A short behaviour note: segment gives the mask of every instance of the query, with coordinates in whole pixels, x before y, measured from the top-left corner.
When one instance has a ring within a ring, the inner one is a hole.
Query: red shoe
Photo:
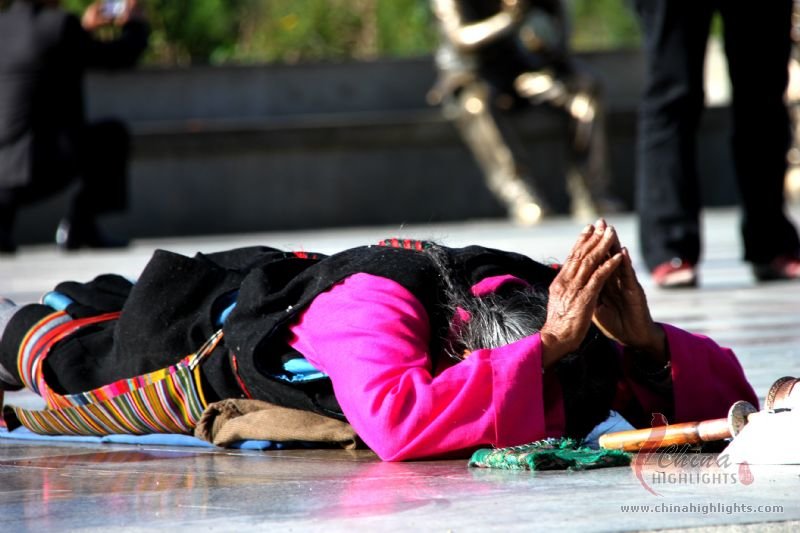
[[[753,272],[758,281],[763,281],[786,280],[800,279],[800,257],[793,255],[785,255],[777,257],[768,263],[753,263]]]
[[[673,258],[672,260],[660,264],[652,271],[651,275],[655,285],[663,289],[684,288],[697,287],[697,274],[695,265],[685,260],[678,258]]]

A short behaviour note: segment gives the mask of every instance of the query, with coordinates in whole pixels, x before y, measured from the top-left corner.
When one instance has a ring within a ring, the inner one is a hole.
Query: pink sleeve
[[[428,350],[430,334],[427,313],[418,300],[407,290],[394,281],[366,274],[355,274],[318,296],[292,328],[290,344],[307,358],[310,363],[330,376],[336,397],[349,421],[364,441],[384,460],[400,460],[441,455],[453,452],[470,450],[482,445],[505,446],[525,443],[548,436],[545,420],[539,335],[534,335],[498,349],[475,351],[464,361],[433,373]]]
[[[668,339],[672,370],[674,405],[674,419],[671,423],[705,420],[726,417],[730,406],[737,401],[744,400],[758,407],[758,398],[746,378],[740,363],[734,354],[730,349],[721,347],[708,337],[687,332],[673,326],[662,324]],[[644,387],[631,381],[630,385],[637,399],[647,414],[663,411],[663,401]]]

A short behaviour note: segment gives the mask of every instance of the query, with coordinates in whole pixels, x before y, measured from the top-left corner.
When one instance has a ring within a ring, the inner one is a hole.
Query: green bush
[[[429,53],[435,44],[435,35],[432,28],[427,0],[282,0],[260,1],[249,1],[240,11],[239,37],[235,46],[221,59],[242,62],[266,61],[291,62],[315,60],[369,59],[382,56],[412,55]]]
[[[572,45],[575,50],[590,50],[624,48],[630,48],[638,46],[640,41],[640,32],[635,13],[629,0],[573,0],[569,3],[572,29]]]
[[[238,63],[361,60],[387,56],[412,56],[429,54],[435,49],[437,37],[428,0],[144,0],[154,30],[147,62],[157,64]],[[571,17],[572,41],[576,50],[601,49],[636,46],[639,40],[638,26],[626,0],[568,0]],[[80,13],[90,0],[64,0],[65,7]]]
[[[233,48],[236,44],[238,36],[240,0],[148,0],[148,11],[154,31],[153,36],[152,57],[161,59],[160,62],[177,63],[206,63],[221,50]]]
[[[152,28],[150,49],[146,60],[151,63],[173,64],[206,63],[222,50],[233,49],[239,38],[239,15],[244,4],[251,3],[255,0],[143,0]],[[79,15],[93,0],[64,0],[63,6]]]

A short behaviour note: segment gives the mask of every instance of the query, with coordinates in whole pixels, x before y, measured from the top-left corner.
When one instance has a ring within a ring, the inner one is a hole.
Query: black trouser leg
[[[696,165],[696,138],[699,121],[704,105],[703,70],[705,50],[713,7],[708,0],[638,0],[637,5],[644,36],[644,51],[646,55],[646,78],[640,111],[637,150],[637,208],[640,224],[640,239],[643,256],[650,270],[675,256],[696,263],[700,258],[700,230],[699,215],[701,206]]]
[[[13,237],[13,231],[17,208],[17,203],[11,190],[9,191],[0,190],[0,253],[6,252],[7,253],[12,252],[16,249]]]
[[[791,47],[790,33],[792,6],[792,0],[773,0],[754,7],[752,3],[741,0],[727,0],[719,4],[725,31],[725,45],[733,91],[733,156],[743,212],[742,231],[746,260],[764,264],[780,255],[797,253],[800,248],[797,233],[784,211],[784,183],[787,166],[786,156],[790,141],[790,123],[784,96],[788,80],[788,64]]]
[[[127,204],[127,170],[130,147],[130,136],[125,126],[119,121],[109,120],[88,125],[81,143],[81,155],[80,172],[81,186],[74,199],[70,218],[75,221],[92,220],[99,214],[124,210]]]

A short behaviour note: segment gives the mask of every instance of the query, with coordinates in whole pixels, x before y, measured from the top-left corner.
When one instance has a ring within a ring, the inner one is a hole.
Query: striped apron
[[[191,433],[207,405],[200,383],[200,363],[207,358],[222,339],[223,333],[220,329],[194,353],[188,355],[172,366],[142,375],[117,381],[90,391],[65,395],[58,394],[49,387],[44,377],[43,363],[54,344],[86,326],[115,319],[119,316],[118,312],[80,319],[74,319],[61,310],[43,318],[30,330],[20,345],[18,356],[19,374],[25,386],[40,395],[48,406],[45,410],[13,409],[21,424],[36,433],[51,435],[92,435],[170,433]]]

